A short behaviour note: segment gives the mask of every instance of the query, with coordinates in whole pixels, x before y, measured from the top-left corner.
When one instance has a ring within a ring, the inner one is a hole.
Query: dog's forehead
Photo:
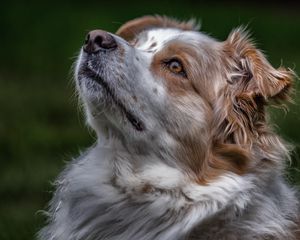
[[[156,52],[160,50],[169,43],[169,42],[178,40],[179,41],[185,42],[187,44],[191,44],[193,45],[199,43],[203,41],[208,41],[212,40],[210,37],[202,33],[194,31],[184,31],[179,29],[173,28],[163,28],[159,29],[154,29],[143,32],[138,38],[138,43],[136,47],[140,50],[150,52]]]

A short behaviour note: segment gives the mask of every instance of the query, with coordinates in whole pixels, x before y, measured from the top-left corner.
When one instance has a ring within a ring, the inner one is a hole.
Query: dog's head
[[[180,165],[201,182],[227,171],[243,174],[258,164],[273,164],[287,152],[280,140],[267,129],[265,106],[270,102],[277,104],[287,99],[292,82],[293,72],[282,67],[278,69],[273,68],[263,55],[253,44],[243,29],[235,29],[224,42],[220,42],[198,31],[196,24],[192,21],[180,22],[168,18],[147,16],[126,23],[114,34],[98,30],[91,31],[88,35],[77,62],[76,73],[76,80],[80,95],[86,107],[87,117],[89,123],[100,136],[107,128],[133,149],[158,155],[168,162]]]

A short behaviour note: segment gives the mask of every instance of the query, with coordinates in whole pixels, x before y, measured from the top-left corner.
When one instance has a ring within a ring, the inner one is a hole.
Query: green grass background
[[[202,30],[221,40],[225,39],[232,28],[241,25],[248,25],[259,47],[264,50],[271,63],[277,67],[282,64],[298,71],[300,64],[300,23],[299,6],[286,3],[269,5],[256,2],[242,5],[235,2],[203,4],[198,1],[136,1],[124,2],[92,0],[88,1],[77,1],[21,2],[9,1],[0,4],[0,175],[0,240],[25,240],[34,239],[34,235],[45,220],[38,210],[44,209],[51,196],[51,184],[66,162],[95,141],[93,134],[86,128],[77,104],[71,74],[71,66],[87,32],[98,27],[113,32],[125,21],[146,14],[164,14],[183,19],[194,17],[202,20]],[[300,152],[300,123],[299,94],[295,93],[295,104],[290,106],[288,114],[278,110],[273,110],[272,119],[277,126],[276,131],[280,132],[286,140],[294,144],[296,150],[293,156],[293,163],[288,169],[290,182],[300,186],[299,160],[297,156]]]

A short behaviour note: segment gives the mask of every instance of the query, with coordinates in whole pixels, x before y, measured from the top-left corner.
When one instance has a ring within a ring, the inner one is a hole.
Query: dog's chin
[[[115,109],[114,114],[118,115],[117,111],[123,116],[114,116],[117,117],[124,117],[132,126],[135,130],[140,131],[144,131],[145,127],[144,123],[125,106],[124,102],[121,101],[117,95],[115,90],[113,90],[106,80],[98,74],[93,70],[87,67],[80,69],[77,79],[78,83],[81,93],[84,97],[84,101],[88,101],[88,105],[92,105],[93,110],[91,112],[92,117],[99,117],[103,112],[107,111],[105,109],[110,112]]]

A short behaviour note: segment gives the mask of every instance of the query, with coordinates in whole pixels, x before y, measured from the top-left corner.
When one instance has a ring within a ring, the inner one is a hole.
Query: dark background
[[[275,2],[271,5],[253,2],[242,5],[235,1],[221,3],[216,1],[210,4],[193,1],[133,1],[129,2],[103,1],[77,1],[21,2],[9,1],[0,4],[0,169],[0,240],[20,240],[33,239],[35,234],[45,220],[39,210],[44,209],[51,196],[51,184],[66,162],[70,160],[95,141],[93,133],[86,127],[74,93],[71,69],[72,64],[87,32],[98,27],[113,32],[125,21],[146,14],[163,14],[183,19],[194,17],[202,20],[202,30],[221,40],[225,39],[232,28],[241,25],[247,25],[259,47],[264,50],[271,63],[277,68],[282,64],[299,72],[300,60],[300,23],[299,6],[285,1],[280,4]],[[275,128],[283,137],[294,145],[296,150],[293,155],[293,162],[287,169],[287,178],[292,184],[300,185],[299,155],[300,133],[300,97],[296,90],[295,104],[291,105],[288,114],[281,110],[272,110],[272,121],[276,124]]]

